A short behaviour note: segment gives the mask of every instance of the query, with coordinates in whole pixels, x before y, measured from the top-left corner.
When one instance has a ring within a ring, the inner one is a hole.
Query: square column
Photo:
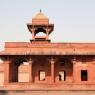
[[[76,68],[76,64],[77,62],[76,57],[74,57],[73,62],[73,83],[78,83],[80,79],[80,77],[79,74],[80,76],[77,66]]]
[[[4,84],[8,84],[10,81],[10,63],[12,62],[8,61],[5,61],[4,64]]]
[[[32,34],[32,39],[35,40],[35,29],[34,26],[32,30],[31,28]]]
[[[77,68],[75,68],[76,60],[74,57],[73,62],[73,81],[74,83],[76,79],[75,76],[76,78],[76,73],[75,69]]]
[[[29,62],[29,82],[32,83],[33,81],[33,69],[32,66],[33,68],[32,64],[33,66],[33,61],[31,59]]]
[[[55,74],[54,70],[55,72],[54,67],[54,63],[55,63],[54,59],[51,59],[50,64],[51,62],[51,80],[54,84],[55,80],[55,75],[54,72]]]

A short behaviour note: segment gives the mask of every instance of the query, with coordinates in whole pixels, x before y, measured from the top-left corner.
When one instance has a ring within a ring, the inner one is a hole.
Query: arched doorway
[[[50,64],[49,64],[46,56],[36,56],[36,59],[33,64],[33,82],[36,83],[46,83],[50,82],[50,76],[51,72],[50,68]]]
[[[73,78],[73,65],[72,61],[68,58],[60,58],[56,64],[55,65],[55,81],[58,82],[72,82]]]
[[[28,69],[28,65],[27,63],[26,65],[27,61],[24,57],[17,57],[13,59],[11,64],[10,65],[10,82],[26,82],[30,81],[28,79],[29,79],[28,75],[29,77]],[[27,77],[27,81],[26,80]],[[26,62],[26,63],[25,64],[25,62]],[[26,71],[26,69],[27,69],[27,70]]]

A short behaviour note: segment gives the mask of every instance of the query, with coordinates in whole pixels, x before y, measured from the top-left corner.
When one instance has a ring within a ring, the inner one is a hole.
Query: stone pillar
[[[54,69],[54,64],[55,62],[53,58],[51,60],[51,79],[54,84],[55,80],[55,77],[54,72],[55,74]]]
[[[46,30],[46,40],[48,40],[49,33],[49,29],[48,28],[44,29]]]
[[[73,62],[73,82],[77,81],[76,80],[77,75],[76,77],[77,74],[76,68],[77,69],[75,66],[76,64],[76,57],[74,57]]]
[[[8,84],[10,81],[10,63],[12,62],[8,61],[5,61],[4,64],[4,84]]]
[[[33,65],[33,61],[31,60],[29,60],[29,82],[32,83],[33,81],[33,67],[32,69]]]
[[[32,30],[32,39],[35,40],[35,29],[34,28],[30,30]]]

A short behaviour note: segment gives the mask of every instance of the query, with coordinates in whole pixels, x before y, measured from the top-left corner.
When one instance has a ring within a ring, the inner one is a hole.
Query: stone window
[[[60,71],[58,77],[59,77],[59,81],[65,81],[66,79],[66,71]]]
[[[81,81],[87,81],[88,80],[87,75],[87,70],[81,70]]]
[[[39,71],[39,79],[40,81],[44,81],[45,79],[45,71]]]

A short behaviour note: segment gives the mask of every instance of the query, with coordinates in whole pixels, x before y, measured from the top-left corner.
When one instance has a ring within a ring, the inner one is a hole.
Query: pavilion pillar
[[[46,32],[46,39],[48,40],[49,33],[49,29],[47,27]]]
[[[55,72],[54,68],[54,64],[55,62],[53,58],[52,58],[50,62],[51,64],[51,80],[54,84],[55,80],[55,75],[54,72],[55,74],[54,70]]]
[[[33,81],[33,61],[31,60],[29,60],[29,82],[32,83]]]
[[[32,38],[34,41],[35,37],[35,28],[33,28],[32,30],[31,28],[32,34]]]
[[[5,61],[4,64],[4,84],[8,84],[10,81],[10,63],[12,62],[8,61]]]
[[[77,77],[77,73],[76,66],[75,67],[76,63],[76,57],[74,57],[73,62],[73,82],[76,82]]]

